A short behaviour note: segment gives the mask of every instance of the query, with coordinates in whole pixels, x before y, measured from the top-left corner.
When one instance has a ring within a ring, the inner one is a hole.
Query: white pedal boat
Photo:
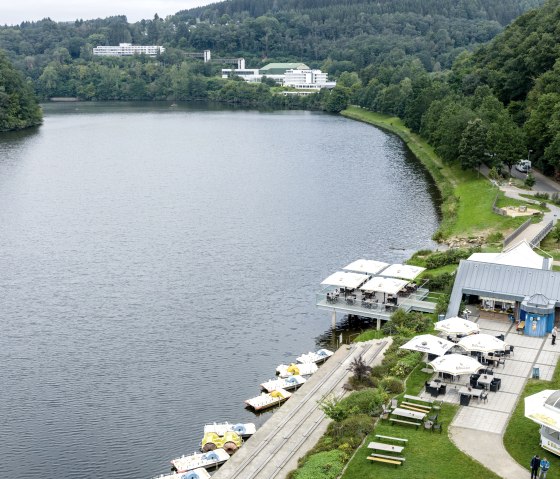
[[[332,351],[325,349],[320,349],[316,352],[311,352],[302,355],[296,359],[297,362],[302,364],[309,363],[313,363],[317,364],[325,361],[334,354]]]
[[[306,379],[300,375],[293,375],[285,378],[277,379],[272,379],[268,381],[261,384],[261,386],[265,391],[270,392],[279,388],[287,390],[295,389],[297,388],[306,382]]]
[[[263,393],[256,397],[244,401],[246,405],[251,407],[256,411],[264,410],[269,408],[280,404],[290,398],[292,394],[285,390],[281,389],[277,389],[269,393]]]
[[[205,453],[194,453],[190,455],[185,455],[179,458],[172,460],[171,463],[174,470],[179,473],[182,473],[194,470],[198,468],[206,468],[204,469],[215,467],[222,464],[228,460],[231,456],[223,449],[216,449]]]
[[[318,370],[318,366],[314,363],[307,363],[297,364],[293,363],[289,365],[279,365],[276,369],[277,375],[278,373],[282,379],[289,376],[296,375],[308,376],[314,374]]]
[[[154,479],[210,479],[211,477],[207,470],[203,468],[197,468],[197,469],[183,473],[174,473],[155,477]]]

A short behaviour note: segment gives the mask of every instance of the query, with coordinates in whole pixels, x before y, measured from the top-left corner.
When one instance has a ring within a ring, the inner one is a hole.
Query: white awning
[[[550,405],[546,404],[551,395],[558,392],[555,390],[544,390],[540,392],[527,397],[524,400],[525,404],[524,413],[525,416],[538,424],[548,427],[556,431],[560,431],[560,410],[557,408]]]
[[[376,274],[390,265],[387,263],[371,260],[360,259],[351,263],[342,269],[353,271],[365,273]]]
[[[365,274],[339,271],[331,275],[320,284],[349,288],[353,289],[357,288],[365,282],[370,277]]]
[[[421,267],[417,266],[398,264],[393,264],[384,270],[381,274],[384,276],[390,277],[401,278],[405,279],[412,280],[422,273],[426,268]]]
[[[361,290],[366,291],[378,292],[383,293],[395,295],[405,287],[408,283],[408,281],[401,280],[393,278],[387,278],[376,276],[371,279],[360,288]]]
[[[440,356],[444,354],[456,344],[452,342],[429,334],[416,336],[400,347],[402,349],[407,349],[436,355]]]

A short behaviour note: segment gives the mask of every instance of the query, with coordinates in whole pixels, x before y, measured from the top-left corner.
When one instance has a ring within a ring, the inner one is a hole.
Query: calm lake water
[[[390,262],[402,262],[416,249],[434,246],[429,238],[439,223],[434,186],[398,139],[362,123],[327,114],[304,112],[262,112],[147,104],[70,104],[45,106],[45,125],[31,132],[0,135],[0,443],[0,478],[148,478],[169,470],[169,460],[197,449],[205,422],[221,421],[262,423],[269,415],[257,417],[243,408],[243,400],[258,394],[260,383],[274,376],[275,367],[323,344],[331,345],[330,316],[313,305],[320,280],[349,262],[362,257]]]

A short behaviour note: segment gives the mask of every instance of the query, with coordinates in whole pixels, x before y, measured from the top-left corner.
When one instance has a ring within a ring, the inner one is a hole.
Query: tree
[[[488,130],[480,118],[476,118],[476,119],[469,121],[460,141],[459,148],[459,160],[463,169],[478,169],[484,160],[487,149],[486,138]]]

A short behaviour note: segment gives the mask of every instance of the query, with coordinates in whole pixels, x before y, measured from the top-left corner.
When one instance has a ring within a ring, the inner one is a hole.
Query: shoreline
[[[426,141],[406,127],[399,118],[366,110],[356,106],[351,106],[339,113],[344,117],[369,124],[383,130],[397,135],[426,169],[432,178],[441,195],[440,211],[442,219],[438,228],[432,236],[433,240],[441,244],[447,237],[456,217],[456,212],[459,205],[459,200],[454,193],[455,182],[451,180],[452,174],[439,158],[432,148]]]

